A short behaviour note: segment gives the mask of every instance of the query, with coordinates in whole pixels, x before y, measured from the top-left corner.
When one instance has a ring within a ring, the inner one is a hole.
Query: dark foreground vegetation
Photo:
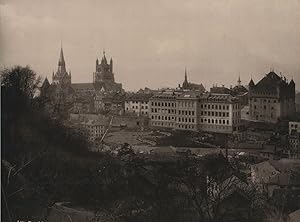
[[[102,153],[93,153],[88,150],[88,144],[83,136],[75,130],[62,125],[58,120],[52,120],[44,113],[44,101],[42,97],[34,97],[39,81],[34,72],[27,67],[19,67],[3,70],[1,74],[1,123],[2,181],[1,185],[2,199],[2,221],[15,221],[19,219],[44,219],[47,215],[47,211],[54,203],[65,201],[97,212],[103,221],[206,221],[262,221],[266,217],[267,203],[263,195],[247,182],[246,177],[240,170],[238,161],[229,162],[223,155],[213,155],[200,159],[184,156],[179,158],[160,160],[151,159],[135,155],[128,144],[124,144],[117,157]],[[99,216],[95,216],[94,221],[101,221]]]

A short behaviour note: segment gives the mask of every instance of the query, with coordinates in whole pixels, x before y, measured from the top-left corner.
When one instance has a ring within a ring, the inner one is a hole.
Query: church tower
[[[184,89],[188,89],[189,85],[187,78],[187,72],[185,68],[185,76],[184,81],[182,85],[183,90]]]
[[[65,60],[64,59],[63,48],[61,47],[59,59],[58,64],[57,72],[54,74],[53,72],[52,79],[52,84],[61,85],[71,85],[71,71],[69,74],[66,70]]]
[[[106,58],[105,51],[103,51],[103,55],[100,64],[98,58],[96,61],[96,73],[95,71],[93,77],[93,81],[94,83],[103,82],[110,82],[114,83],[115,82],[113,70],[113,61],[111,57],[110,62],[111,63],[108,63]]]

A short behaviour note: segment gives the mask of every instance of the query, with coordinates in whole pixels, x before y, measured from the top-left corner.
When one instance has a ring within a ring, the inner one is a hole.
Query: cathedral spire
[[[65,61],[64,59],[63,48],[61,47],[59,59],[58,64],[58,74],[60,75],[64,75],[66,72]]]
[[[63,48],[61,47],[60,55],[58,65],[61,66],[65,66],[65,62],[63,52]]]

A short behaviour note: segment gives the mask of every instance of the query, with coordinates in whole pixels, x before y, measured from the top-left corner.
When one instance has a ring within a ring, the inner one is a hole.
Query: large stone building
[[[251,120],[258,121],[276,123],[280,119],[285,119],[291,117],[295,114],[295,84],[292,79],[288,84],[287,79],[279,76],[274,72],[272,71],[269,73],[256,84],[254,82],[251,78],[249,85],[249,115]]]
[[[80,112],[94,112],[98,110],[101,105],[111,103],[112,105],[115,101],[107,101],[110,99],[116,98],[115,94],[119,95],[124,94],[124,90],[122,88],[122,84],[115,82],[113,70],[113,62],[111,58],[109,65],[104,52],[100,64],[97,58],[96,65],[96,72],[93,73],[93,83],[72,83],[71,72],[67,73],[63,50],[61,47],[58,65],[56,73],[53,72],[52,79],[52,83],[50,84],[47,78],[45,80],[42,85],[41,90],[41,96],[48,97],[50,102],[53,103],[53,107],[61,107],[69,104],[67,110],[71,111]],[[118,104],[121,103],[120,106],[124,108],[124,101],[125,97],[119,96],[123,98],[121,102],[118,99]],[[100,101],[99,98],[103,99],[104,97],[105,101]]]
[[[239,99],[229,94],[219,94],[207,93],[200,96],[198,105],[198,109],[199,129],[205,131],[217,132],[224,133],[231,133],[239,131],[241,128],[241,105]]]
[[[199,131],[197,130],[203,131],[225,133],[229,133],[238,132],[241,128],[241,105],[239,99],[229,94],[198,93],[192,92],[187,92],[183,93],[172,94],[168,93],[159,93],[150,98],[149,105],[150,103],[150,111],[149,115],[151,127],[162,127],[182,130]]]

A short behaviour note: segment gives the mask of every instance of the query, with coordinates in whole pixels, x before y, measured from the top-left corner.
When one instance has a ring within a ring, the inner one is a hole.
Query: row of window
[[[250,98],[250,101],[254,100],[252,101],[256,102],[259,101],[263,102],[261,101],[271,103],[275,103],[278,101],[275,99],[267,99],[269,100],[265,99],[261,99],[253,98],[254,99]]]
[[[154,113],[164,113],[168,114],[166,113],[171,114],[175,114],[176,112],[176,110],[174,109],[165,109],[155,108],[151,108],[151,112]]]
[[[195,111],[179,110],[178,109],[178,114],[181,115],[195,115]]]
[[[197,104],[193,101],[177,101],[178,108],[179,107],[193,107]]]
[[[166,120],[170,121],[171,120],[175,120],[176,122],[176,117],[172,116],[162,116],[152,115],[151,118],[153,120]]]
[[[184,125],[178,124],[177,127],[181,129],[196,129],[196,126],[194,125]]]
[[[201,115],[213,116],[222,117],[229,117],[229,112],[217,112],[211,111],[213,112],[209,111],[201,111]]]
[[[218,119],[211,119],[201,118],[200,121],[202,123],[214,124],[218,124],[229,125],[229,120],[226,120],[222,119],[224,120]]]
[[[174,102],[151,102],[151,106],[159,106],[172,107],[176,107],[176,103]]]
[[[223,105],[217,104],[219,105],[215,104],[200,104],[200,107],[206,109],[217,109],[221,110],[221,109],[225,110],[229,110],[229,105]]]
[[[139,104],[137,103],[144,104],[148,104],[148,102],[144,101],[130,101],[134,104]]]
[[[296,128],[298,128],[298,124],[291,124],[291,127]]]
[[[139,109],[139,107],[137,106],[131,106],[131,109]],[[148,106],[141,106],[141,109],[148,109]],[[127,110],[129,110],[128,106],[126,109]]]
[[[170,123],[166,122],[168,123],[164,122],[152,122],[152,124],[151,122],[152,126],[156,126],[169,127],[175,127],[175,123]]]
[[[194,123],[195,123],[195,119],[193,118],[184,118],[178,117],[178,122]]]
[[[263,109],[266,110],[267,108],[266,104],[265,106],[264,104]],[[257,109],[257,106],[255,105],[252,107],[255,109]],[[271,110],[274,110],[274,107],[271,107]]]

